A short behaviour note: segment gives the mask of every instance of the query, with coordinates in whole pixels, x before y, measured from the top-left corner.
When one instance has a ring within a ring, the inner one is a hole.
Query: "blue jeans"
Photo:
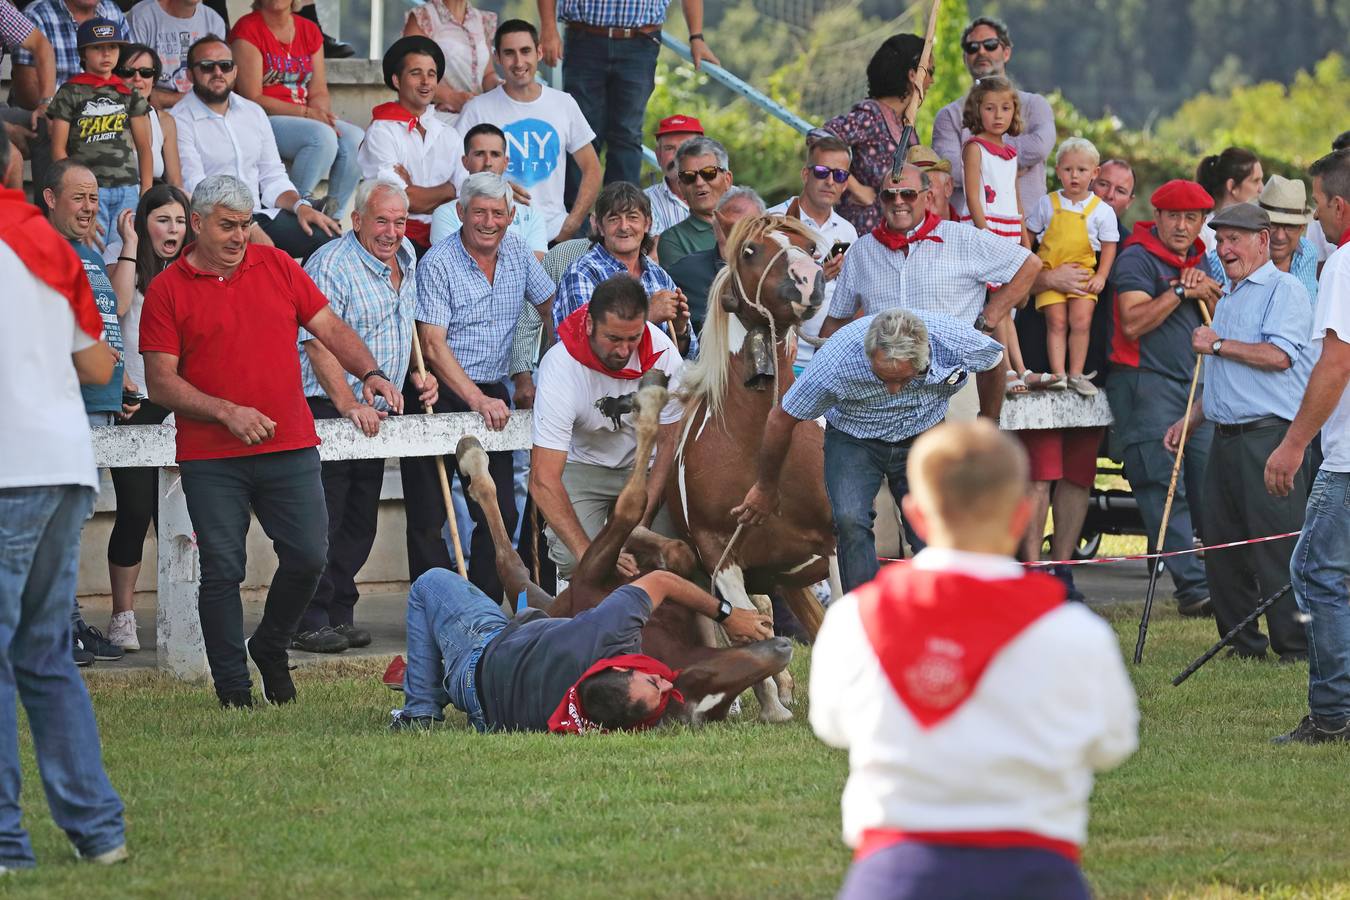
[[[404,714],[409,717],[429,716],[440,719],[447,703],[466,713],[471,724],[482,733],[487,727],[475,681],[477,664],[485,647],[508,623],[503,611],[474,585],[447,569],[431,569],[418,578],[411,587],[406,613],[407,659]]]
[[[135,211],[139,202],[140,193],[138,183],[133,185],[100,187],[98,193],[98,201],[97,219],[104,229],[104,241],[114,250],[121,247],[121,239],[117,227],[117,221],[120,214],[124,209]]]
[[[1291,580],[1299,609],[1309,617],[1306,624],[1309,649],[1309,708],[1314,717],[1337,726],[1350,718],[1350,474],[1320,470],[1317,475],[1308,502],[1302,532],[1294,551],[1290,566]]]
[[[81,856],[94,856],[124,844],[123,804],[104,771],[97,728],[88,693],[72,658],[69,604],[75,592],[81,530],[93,507],[94,491],[81,485],[0,489],[0,867],[32,867],[36,863],[27,833],[21,824],[19,755],[16,692],[27,713],[39,770],[53,820],[67,834]]]
[[[562,69],[564,88],[575,100],[596,136],[593,144],[597,152],[605,152],[604,184],[622,181],[638,184],[642,165],[642,132],[646,106],[655,86],[655,69],[660,47],[658,35],[619,40],[568,30]],[[579,184],[579,171],[568,156],[568,183]]]
[[[1124,472],[1137,503],[1150,550],[1158,550],[1153,546],[1161,522],[1175,456],[1165,449],[1160,438],[1127,446],[1123,452]],[[1194,534],[1191,501],[1201,502],[1205,474],[1214,431],[1212,424],[1205,423],[1188,437],[1166,532],[1161,550],[1167,552],[1194,548]],[[1197,553],[1167,558],[1164,564],[1175,585],[1174,595],[1179,604],[1188,604],[1211,595],[1204,564]]]
[[[290,179],[301,196],[310,196],[325,175],[329,181],[328,197],[334,200],[340,212],[349,201],[361,176],[356,154],[364,136],[363,129],[339,119],[335,129],[321,121],[293,116],[269,116],[279,155],[291,161],[289,169]]]
[[[833,513],[842,588],[846,593],[873,579],[879,570],[873,527],[875,516],[875,500],[884,477],[897,506],[908,492],[906,465],[912,441],[894,443],[877,440],[856,438],[831,426],[826,429],[824,445],[824,465],[826,489]],[[907,541],[916,553],[925,546],[902,516],[902,523]]]

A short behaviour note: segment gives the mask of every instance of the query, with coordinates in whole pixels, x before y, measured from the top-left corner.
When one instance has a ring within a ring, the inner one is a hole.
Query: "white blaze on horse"
[[[677,526],[687,534],[701,564],[726,599],[739,607],[764,609],[768,594],[777,590],[813,638],[824,613],[809,586],[826,579],[835,546],[832,517],[824,486],[823,431],[814,421],[800,423],[793,432],[780,483],[785,486],[778,515],[740,537],[732,510],[756,481],[755,468],[768,416],[794,380],[791,368],[796,329],[819,309],[824,295],[824,275],[815,260],[823,251],[817,234],[792,218],[760,215],[739,221],[725,245],[727,265],[711,284],[699,358],[681,375],[686,414],[665,501]],[[769,679],[755,688],[764,721],[783,721],[792,717],[782,701],[791,702],[791,681],[783,672],[777,684]]]

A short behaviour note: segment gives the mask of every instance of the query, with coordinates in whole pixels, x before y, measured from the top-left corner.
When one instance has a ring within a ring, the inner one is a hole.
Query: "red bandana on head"
[[[1123,242],[1121,249],[1134,245],[1140,245],[1152,255],[1173,268],[1184,269],[1196,266],[1204,259],[1206,251],[1203,242],[1198,239],[1191,246],[1185,259],[1178,256],[1161,242],[1154,228],[1156,223],[1150,221],[1136,223],[1130,236]]]
[[[70,83],[94,87],[111,87],[120,94],[129,95],[132,91],[122,80],[114,76],[103,78],[88,72],[81,72],[68,79],[66,83]]]
[[[0,238],[19,258],[32,274],[67,300],[81,330],[94,340],[100,339],[103,333],[103,322],[81,261],[68,242],[46,221],[38,208],[28,203],[19,190],[0,190]]]
[[[405,123],[409,133],[413,132],[419,124],[419,117],[396,102],[387,102],[373,107],[372,112],[372,121],[380,120],[401,122]]]
[[[912,236],[908,236],[903,232],[891,231],[884,218],[870,233],[884,246],[893,252],[905,249],[912,245],[925,240],[943,244],[943,238],[933,233],[941,220],[934,212],[928,211],[925,215],[924,220]]]
[[[579,685],[591,676],[608,669],[621,668],[658,676],[673,683],[679,674],[679,670],[672,670],[659,660],[642,654],[627,654],[599,660],[583,673],[579,679],[570,687],[549,719],[549,732],[582,734],[593,732],[603,733],[607,730],[587,717],[579,699]],[[672,698],[677,702],[684,703],[683,695],[676,689],[672,689],[663,695],[656,709],[651,716],[634,726],[632,730],[645,730],[658,724]]]
[[[1007,580],[983,580],[957,573],[920,570],[907,563],[897,563],[883,570],[874,581],[854,591],[864,630],[884,673],[901,701],[924,729],[932,728],[954,713],[973,694],[993,657],[1030,625],[1065,602],[1065,588],[1058,580],[1035,572]]]
[[[653,342],[650,329],[645,327],[637,349],[640,369],[625,368],[617,371],[607,368],[595,354],[586,331],[585,322],[589,307],[587,303],[569,315],[558,327],[558,338],[575,361],[588,368],[614,378],[624,380],[638,379],[657,363],[665,351],[653,352]]]
[[[1017,155],[1017,150],[1010,144],[1006,144],[998,145],[986,139],[976,136],[972,136],[967,143],[972,142],[977,144],[996,157],[1006,160],[1014,159]]]

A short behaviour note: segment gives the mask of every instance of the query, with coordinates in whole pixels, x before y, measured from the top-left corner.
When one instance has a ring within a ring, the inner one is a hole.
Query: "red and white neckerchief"
[[[579,686],[588,678],[602,671],[615,668],[628,669],[646,674],[653,674],[673,683],[679,674],[679,670],[672,670],[658,659],[641,654],[627,654],[599,660],[584,672],[568,690],[549,719],[549,732],[581,734],[598,732],[604,734],[607,730],[587,717],[579,699]],[[651,716],[634,726],[632,730],[645,730],[658,724],[671,699],[683,703],[683,695],[673,687],[669,692],[663,695],[656,709]]]

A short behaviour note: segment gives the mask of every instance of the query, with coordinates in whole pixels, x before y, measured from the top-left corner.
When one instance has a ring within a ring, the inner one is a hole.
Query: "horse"
[[[644,461],[649,460],[657,437],[660,412],[668,399],[662,372],[644,375],[635,399],[636,463],[617,500],[612,515],[579,560],[569,586],[555,599],[530,580],[530,572],[516,551],[502,519],[485,452],[475,437],[462,437],[455,453],[461,471],[470,478],[468,494],[480,505],[493,538],[498,574],[509,598],[525,593],[529,605],[555,617],[569,617],[596,606],[627,580],[616,572],[619,552],[626,549],[636,557],[641,572],[662,568],[687,576],[697,574],[697,563],[688,545],[638,528],[645,509],[648,474]],[[784,670],[792,658],[791,641],[776,637],[740,647],[715,648],[707,644],[698,623],[705,618],[670,601],[656,608],[642,632],[643,652],[680,671],[674,683],[686,699],[683,704],[671,703],[663,719],[696,725],[724,719],[735,699],[746,689]]]
[[[817,234],[792,218],[762,215],[741,220],[732,230],[725,249],[727,264],[711,285],[699,359],[684,370],[681,389],[686,405],[676,459],[666,489],[666,503],[676,524],[693,544],[701,565],[725,598],[738,607],[765,609],[770,592],[777,590],[813,638],[824,614],[809,586],[826,579],[835,549],[832,516],[823,482],[823,431],[815,421],[802,422],[794,429],[780,479],[784,485],[779,513],[742,540],[731,512],[757,479],[756,464],[768,415],[794,381],[790,362],[796,327],[811,317],[823,303],[824,277],[814,257],[822,251]],[[786,673],[755,687],[763,718],[769,722],[790,720],[791,682]]]

